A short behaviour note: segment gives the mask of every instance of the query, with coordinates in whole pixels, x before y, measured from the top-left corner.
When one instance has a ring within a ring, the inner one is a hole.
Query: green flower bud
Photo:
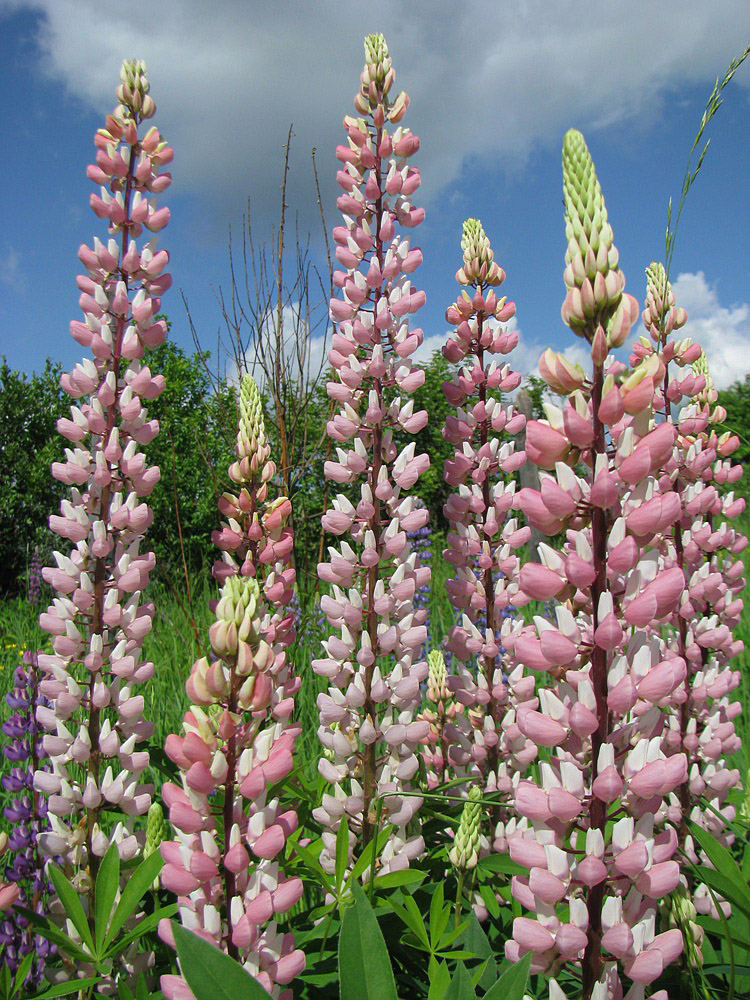
[[[465,871],[476,867],[479,859],[479,852],[481,844],[481,791],[477,786],[473,786],[468,793],[468,797],[464,804],[458,828],[453,845],[449,852],[449,858],[456,869]]]
[[[464,222],[461,246],[463,253],[464,266],[457,272],[456,277],[459,284],[493,286],[501,284],[505,277],[504,273],[494,261],[494,255],[487,237],[479,220],[469,219]]]
[[[146,839],[144,849],[144,858],[147,858],[156,851],[160,844],[165,838],[167,831],[166,824],[162,807],[158,802],[153,802],[149,809],[147,817]]]
[[[450,692],[447,686],[447,674],[443,654],[438,650],[432,650],[427,655],[428,666],[427,699],[433,702],[445,701],[450,698]]]
[[[147,817],[146,839],[143,854],[144,860],[158,850],[160,844],[166,837],[168,832],[162,807],[158,802],[153,802],[149,809]],[[155,892],[159,887],[159,879],[157,877],[152,884],[152,888]]]
[[[238,648],[238,641],[256,642],[260,633],[261,625],[259,610],[261,606],[259,585],[254,578],[236,575],[227,578],[223,586],[216,610],[216,621],[209,627],[209,636],[213,650],[218,656],[236,655]]]
[[[600,322],[604,325],[610,347],[622,345],[637,315],[637,304],[628,296],[623,297],[625,279],[618,266],[619,259],[602,192],[590,153],[581,132],[569,130],[564,137],[562,159],[567,247],[564,278],[568,293],[563,309],[563,319],[573,332],[583,336]]]

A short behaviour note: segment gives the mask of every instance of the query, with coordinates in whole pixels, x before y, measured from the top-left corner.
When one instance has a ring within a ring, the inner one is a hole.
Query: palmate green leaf
[[[15,905],[14,910],[24,916],[35,929],[37,933],[51,941],[65,954],[76,960],[83,962],[91,961],[91,956],[76,942],[63,932],[48,919],[41,916],[34,911],[21,906]]]
[[[35,955],[32,950],[23,960],[17,969],[13,982],[13,994],[19,994],[22,990],[23,984],[31,968]],[[4,963],[4,970],[7,986],[7,992],[10,993],[10,974],[8,965]]]
[[[429,923],[430,939],[433,947],[436,951],[440,945],[443,934],[450,918],[450,906],[444,904],[444,887],[443,882],[439,882],[436,888],[433,892],[430,904]]]
[[[731,895],[725,897],[731,902],[734,902],[746,912],[750,911],[750,889],[740,869],[729,851],[717,841],[706,831],[690,820],[688,824],[692,836],[700,845],[716,869],[733,886]]]
[[[475,985],[479,985],[482,989],[486,990],[497,980],[497,965],[494,959],[493,948],[473,910],[471,909],[468,920],[468,926],[460,942],[463,947],[475,953],[477,958],[485,959],[484,967]]]
[[[499,874],[512,875],[528,875],[528,870],[515,862],[508,855],[492,854],[479,860],[477,867],[483,871],[487,871]]]
[[[111,958],[124,950],[134,941],[155,930],[162,919],[172,918],[177,912],[177,903],[162,908],[147,916],[137,921],[136,926],[113,942],[105,953],[103,958]]]
[[[402,906],[393,900],[389,900],[389,905],[393,911],[398,915],[415,936],[423,945],[427,951],[431,951],[430,943],[423,920],[422,916],[412,896],[404,895],[404,905]]]
[[[355,881],[352,886],[355,903],[344,912],[339,943],[340,1000],[398,1000],[393,973],[386,945],[375,914],[365,894]]]
[[[234,960],[211,944],[174,922],[172,926],[182,974],[197,1000],[268,1000],[268,992]]]
[[[119,886],[120,868],[119,853],[116,845],[112,844],[106,853],[102,861],[97,875],[95,887],[95,939],[97,956],[101,953],[107,927]]]
[[[104,940],[104,947],[108,949],[138,904],[149,889],[161,870],[163,863],[160,852],[156,851],[141,863],[133,873],[128,875],[128,879],[123,890]]]
[[[89,950],[89,956],[93,958],[96,953],[94,943],[85,913],[79,895],[58,866],[51,863],[49,867],[49,875],[59,898],[65,910],[66,916],[70,919],[84,943]]]
[[[463,962],[459,962],[454,976],[447,991],[444,995],[443,1000],[476,1000],[476,993],[473,986],[471,978],[464,965]]]
[[[428,877],[426,873],[410,869],[402,871],[384,874],[380,876],[376,876],[374,885],[376,889],[388,889],[406,886],[419,885]]]
[[[34,996],[31,1000],[51,1000],[58,997],[66,996],[81,992],[83,994],[90,988],[95,986],[100,982],[102,977],[94,977],[96,978],[78,979],[74,979],[67,982],[55,985],[43,992]]]
[[[342,816],[336,838],[335,867],[335,876],[337,893],[339,893],[344,889],[346,871],[348,863],[349,848],[348,827],[348,823],[346,816]]]
[[[450,985],[451,980],[450,973],[447,963],[431,957],[429,963],[428,971],[429,981],[429,987],[427,1000],[443,1000],[444,996]]]
[[[532,956],[530,952],[520,961],[506,970],[484,996],[484,1000],[522,1000],[527,989]]]

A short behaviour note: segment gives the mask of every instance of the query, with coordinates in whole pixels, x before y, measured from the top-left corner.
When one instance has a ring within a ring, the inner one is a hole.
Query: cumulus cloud
[[[724,388],[745,377],[750,371],[750,303],[737,303],[727,306],[721,304],[716,288],[707,280],[703,270],[696,273],[681,273],[673,284],[676,301],[687,310],[689,319],[683,332],[702,345],[707,355],[711,374],[717,387]]]
[[[179,151],[174,169],[183,190],[201,191],[217,232],[222,233],[248,197],[262,222],[269,222],[278,204],[283,145],[290,122],[294,124],[290,202],[303,206],[305,229],[316,225],[310,161],[310,148],[320,149],[326,205],[334,203],[330,163],[344,113],[349,113],[362,61],[362,36],[377,29],[388,38],[400,85],[413,99],[408,123],[422,138],[421,162],[427,199],[458,177],[464,164],[475,161],[518,168],[535,147],[557,142],[570,123],[589,130],[645,115],[655,120],[671,87],[713,80],[717,66],[725,65],[750,27],[750,7],[745,0],[726,0],[719,6],[688,0],[628,0],[548,2],[544,0],[482,0],[458,5],[452,0],[385,0],[376,7],[365,3],[267,4],[245,0],[159,0],[159,17],[134,18],[129,8],[104,7],[99,0],[0,0],[0,9],[32,9],[39,13],[39,66],[99,112],[110,110],[115,76],[123,56],[145,57],[159,107],[159,126]],[[747,86],[748,74],[742,70],[737,80]]]

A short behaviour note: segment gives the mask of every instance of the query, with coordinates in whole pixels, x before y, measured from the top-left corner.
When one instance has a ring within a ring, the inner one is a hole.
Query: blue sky
[[[175,150],[170,222],[159,243],[171,253],[174,285],[163,301],[178,344],[193,349],[181,292],[187,297],[202,344],[214,351],[222,321],[213,290],[229,285],[227,230],[239,231],[249,203],[257,242],[271,239],[278,208],[283,143],[290,124],[295,126],[287,203],[303,234],[310,231],[312,260],[323,265],[323,243],[310,166],[310,149],[315,147],[329,231],[337,223],[334,151],[358,85],[364,33],[382,30],[389,44],[399,85],[413,101],[404,123],[420,136],[423,187],[414,201],[427,207],[427,221],[412,234],[426,261],[414,278],[427,291],[427,306],[417,315],[431,348],[439,346],[447,329],[443,314],[455,295],[462,220],[479,216],[508,277],[503,290],[517,303],[520,335],[517,367],[529,371],[548,344],[577,357],[581,349],[560,321],[564,240],[559,147],[566,128],[577,127],[586,135],[605,194],[628,290],[643,302],[645,266],[663,257],[667,199],[679,195],[686,159],[713,81],[750,40],[750,3],[738,0],[708,5],[699,0],[599,0],[492,0],[456,4],[451,0],[370,3],[288,2],[161,0],[144,23],[100,0],[0,0],[0,54],[4,68],[0,160],[0,351],[17,370],[39,370],[48,355],[72,367],[81,355],[68,333],[69,320],[79,318],[76,248],[105,232],[88,207],[87,165],[93,158],[93,134],[113,105],[120,61],[125,57],[145,58],[158,110],[155,121]],[[711,147],[681,220],[672,271],[678,297],[691,316],[687,334],[704,343],[721,385],[750,372],[750,190],[748,186],[750,59],[725,93],[725,102],[709,129]]]

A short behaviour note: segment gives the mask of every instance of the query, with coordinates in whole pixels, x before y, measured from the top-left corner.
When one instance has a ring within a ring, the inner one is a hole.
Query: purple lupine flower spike
[[[13,827],[7,838],[8,857],[4,878],[18,887],[18,903],[40,914],[47,912],[48,890],[43,861],[39,849],[39,836],[47,827],[47,801],[33,788],[33,778],[36,770],[45,770],[44,753],[35,718],[36,708],[47,704],[39,692],[37,653],[25,652],[22,663],[14,672],[14,687],[5,699],[13,714],[1,727],[8,740],[4,747],[5,758],[17,765],[2,780],[3,789],[9,796],[9,803],[4,809],[4,817]],[[42,981],[46,957],[55,949],[45,938],[34,935],[25,917],[12,911],[0,923],[0,943],[10,971],[14,973],[25,957],[32,952],[36,955],[26,982],[26,987],[36,989]]]

